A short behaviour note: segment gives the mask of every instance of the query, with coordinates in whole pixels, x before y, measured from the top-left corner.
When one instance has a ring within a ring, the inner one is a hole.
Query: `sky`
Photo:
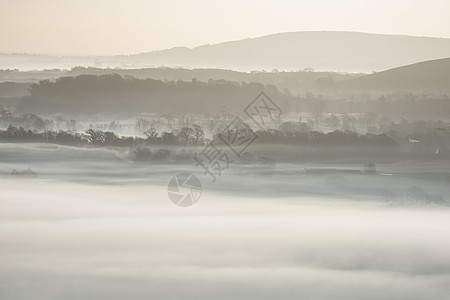
[[[183,1],[179,0],[128,0],[124,1],[112,0],[0,0],[0,53],[31,53],[61,55],[99,55],[132,54],[180,46],[189,47],[255,37],[281,32],[330,30],[335,31],[350,31],[450,38],[450,0],[369,0],[365,1],[357,0],[230,0],[226,1],[200,0]]]

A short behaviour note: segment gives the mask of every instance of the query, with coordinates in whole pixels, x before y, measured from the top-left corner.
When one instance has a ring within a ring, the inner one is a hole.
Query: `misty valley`
[[[100,36],[109,34],[140,36],[141,30],[127,31],[128,26],[153,22],[149,41],[170,40],[171,25],[153,16],[140,20],[122,19],[129,6],[122,3],[120,11],[113,11],[120,1],[110,4],[94,17],[82,2],[83,13],[75,13],[77,21],[59,37],[58,48],[68,43],[72,50],[95,51],[83,54],[45,55],[0,50],[0,133],[0,300],[150,299],[219,299],[406,300],[450,299],[450,39],[402,35],[336,31],[310,31],[286,32],[189,48],[182,47],[120,55],[93,54],[102,45]],[[100,35],[71,44],[64,39],[75,29],[84,31],[83,36],[90,37],[91,19],[108,19],[112,14],[121,29],[103,28]],[[265,14],[252,12],[239,31],[271,21],[260,19],[282,4],[257,3]],[[187,4],[169,2],[167,9],[178,11],[176,22],[200,9],[196,0]],[[194,20],[203,31],[191,35],[199,37],[221,30],[204,25],[215,22],[210,16]],[[65,24],[61,16],[52,15],[32,24],[39,27],[52,23]],[[237,11],[246,10],[246,4],[229,2],[221,10],[235,7],[233,22],[240,20]],[[297,10],[295,20],[309,17],[309,11]],[[58,34],[48,28],[45,46]],[[149,2],[156,11],[166,4]],[[351,15],[351,23],[360,23],[359,15]],[[21,25],[10,29],[21,37]],[[201,5],[200,10],[210,11],[214,5]],[[128,45],[123,37],[115,50]],[[328,16],[342,15],[341,7]],[[43,9],[29,3],[37,12]],[[286,8],[280,16],[290,14]]]

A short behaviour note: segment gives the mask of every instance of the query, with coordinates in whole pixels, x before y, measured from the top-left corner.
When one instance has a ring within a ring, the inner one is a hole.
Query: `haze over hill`
[[[126,56],[82,57],[61,57],[17,54],[9,55],[4,54],[0,55],[0,68],[17,68],[21,69],[52,68],[61,67],[68,68],[79,65],[88,66],[141,68],[155,66],[163,66],[193,68],[224,68],[245,71],[266,69],[293,70],[312,68],[319,70],[362,72],[380,71],[396,67],[434,59],[450,57],[450,39],[393,35],[371,34],[366,33],[329,31],[300,32],[280,33],[256,38],[225,42],[213,45],[204,45],[192,49],[181,47]]]

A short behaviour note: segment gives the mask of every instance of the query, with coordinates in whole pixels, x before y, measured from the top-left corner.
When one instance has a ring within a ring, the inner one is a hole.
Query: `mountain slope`
[[[431,89],[436,90],[450,90],[450,58],[443,59],[440,59],[422,62],[410,65],[395,68],[350,80],[344,81],[345,85],[355,88],[366,89],[400,90],[427,90]]]

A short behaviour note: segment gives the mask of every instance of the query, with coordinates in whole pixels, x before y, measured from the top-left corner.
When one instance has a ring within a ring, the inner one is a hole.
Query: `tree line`
[[[131,136],[121,136],[111,131],[105,131],[93,129],[89,129],[82,133],[62,130],[56,131],[50,130],[40,131],[11,126],[6,129],[0,129],[0,142],[38,142],[71,145],[86,145],[120,147],[130,147],[142,145],[188,146],[204,146],[212,140],[206,138],[203,129],[198,125],[194,125],[169,132],[165,131],[160,133],[153,128],[149,129],[144,133],[145,137]],[[255,142],[257,144],[266,144],[307,145],[316,146],[323,145],[338,146],[361,145],[395,146],[398,144],[395,139],[385,134],[367,134],[363,135],[348,131],[335,131],[328,133],[314,131],[308,132],[289,132],[273,129],[259,130],[254,133],[258,136]],[[217,133],[212,139],[218,139]]]
[[[286,131],[275,129],[259,130],[254,132],[258,137],[254,142],[252,150],[266,149],[269,156],[276,155],[285,159],[288,153],[297,159],[307,159],[311,158],[332,159],[338,157],[345,157],[355,159],[362,156],[376,157],[380,159],[437,159],[450,158],[450,134],[444,127],[432,132],[420,132],[404,135],[397,131],[380,134],[359,134],[355,132],[338,130],[327,133],[315,131]],[[40,131],[11,126],[6,129],[0,129],[0,143],[48,143],[75,146],[110,147],[119,147],[132,149],[136,160],[151,160],[164,161],[171,155],[170,148],[181,150],[177,157],[183,160],[193,156],[191,152],[207,145],[213,139],[218,140],[218,133],[210,138],[205,137],[203,129],[197,125],[183,127],[178,130],[158,132],[154,127],[144,132],[144,136],[121,136],[111,131],[105,131],[94,129],[89,129],[84,132],[76,132],[61,130],[50,130]],[[243,159],[249,161],[248,154]],[[268,161],[266,158],[260,161]],[[256,157],[253,161],[257,161]]]

